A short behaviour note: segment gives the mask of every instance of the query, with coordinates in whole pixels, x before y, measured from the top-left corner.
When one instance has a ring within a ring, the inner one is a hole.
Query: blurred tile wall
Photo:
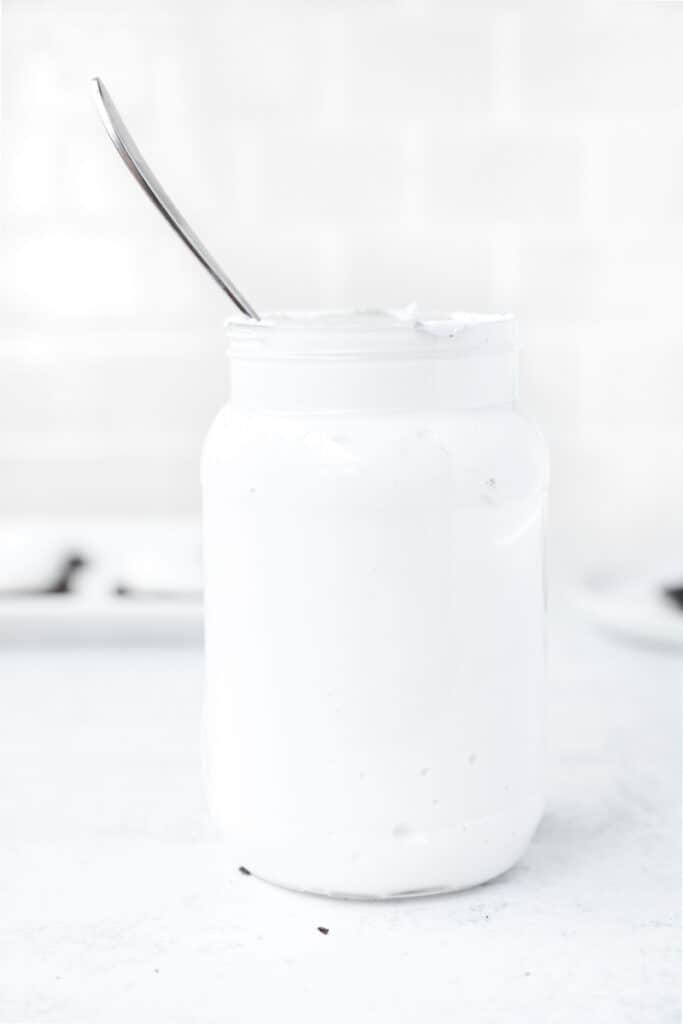
[[[552,525],[560,556],[572,559],[683,542],[683,2],[447,3],[436,0],[194,0],[2,0],[2,245],[0,257],[0,507],[2,515],[92,516],[195,514],[198,509],[197,459],[201,438],[226,389],[221,322],[228,308],[221,294],[176,241],[120,165],[93,110],[87,79],[96,72],[105,80],[150,162],[199,232],[257,307],[382,304],[517,311],[523,324],[523,402],[549,436],[554,462]]]

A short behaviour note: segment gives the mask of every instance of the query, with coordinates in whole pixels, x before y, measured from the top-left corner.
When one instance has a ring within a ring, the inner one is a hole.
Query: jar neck
[[[518,376],[518,357],[516,349],[507,348],[454,357],[414,357],[345,359],[320,357],[287,359],[232,357],[231,362],[231,403],[233,407],[251,410],[274,411],[412,410],[423,409],[443,410],[470,409],[514,403],[517,398]]]

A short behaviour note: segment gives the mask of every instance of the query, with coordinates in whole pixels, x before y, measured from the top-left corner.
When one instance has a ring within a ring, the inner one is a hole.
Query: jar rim
[[[398,310],[367,309],[305,310],[280,311],[266,314],[258,322],[241,314],[230,317],[225,323],[229,341],[228,355],[239,358],[320,358],[415,356],[460,356],[482,351],[516,348],[516,319],[510,314],[492,314],[421,312],[415,304]]]

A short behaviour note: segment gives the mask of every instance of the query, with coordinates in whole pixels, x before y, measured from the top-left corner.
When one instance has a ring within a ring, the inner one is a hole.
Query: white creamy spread
[[[317,314],[275,314],[258,323],[242,320],[230,323],[232,397],[210,430],[203,456],[208,781],[211,807],[228,840],[228,856],[255,874],[294,888],[351,896],[384,896],[460,888],[489,879],[512,865],[524,850],[541,814],[541,689],[543,678],[543,516],[547,464],[543,443],[515,408],[514,321],[507,317],[421,315],[413,305],[402,310]],[[442,357],[454,348],[467,358]]]

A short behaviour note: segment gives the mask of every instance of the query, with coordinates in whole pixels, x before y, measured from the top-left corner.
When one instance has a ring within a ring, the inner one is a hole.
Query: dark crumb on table
[[[329,928],[322,926],[318,926],[317,930],[324,935],[327,935],[329,932]]]
[[[665,588],[664,593],[666,598],[680,609],[683,610],[683,584],[682,586]]]
[[[251,871],[244,866],[239,866],[239,869],[238,869],[240,873],[246,876],[251,876]]]

